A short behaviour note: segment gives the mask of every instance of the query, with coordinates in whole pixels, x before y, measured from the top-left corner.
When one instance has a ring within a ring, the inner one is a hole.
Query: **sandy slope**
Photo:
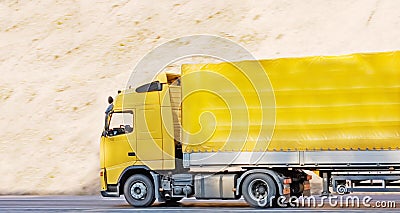
[[[313,55],[394,50],[400,50],[400,0],[357,0],[353,1],[317,0],[292,1],[288,0],[264,1],[171,1],[167,2],[151,1],[59,1],[43,0],[31,2],[26,1],[0,0],[0,7],[0,145],[0,194],[91,194],[99,191],[98,174],[98,146],[107,96],[124,87],[133,67],[148,51],[168,40],[181,36],[196,34],[212,34],[231,39],[246,47],[258,58]]]

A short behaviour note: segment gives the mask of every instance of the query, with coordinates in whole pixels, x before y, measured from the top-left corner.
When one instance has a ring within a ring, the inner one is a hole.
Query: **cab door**
[[[119,112],[113,112],[110,116],[110,120],[109,129],[104,137],[104,162],[106,170],[107,184],[117,184],[119,176],[124,169],[129,166],[133,165],[137,161],[136,150],[137,150],[136,139],[135,116],[134,109],[129,111]]]
[[[161,128],[162,124],[160,106],[158,105],[145,105],[137,108],[137,144],[138,156],[139,160],[138,164],[142,164],[147,166],[153,170],[161,170],[163,166],[163,151],[162,130]]]

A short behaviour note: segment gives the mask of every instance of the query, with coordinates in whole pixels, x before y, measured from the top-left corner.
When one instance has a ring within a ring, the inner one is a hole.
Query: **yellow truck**
[[[242,197],[251,207],[273,206],[279,197],[310,195],[310,177],[303,170],[316,171],[323,179],[323,194],[328,194],[331,185],[333,191],[341,194],[359,191],[399,191],[400,163],[400,52],[386,52],[333,56],[326,56],[201,64],[186,64],[181,66],[180,74],[161,73],[150,83],[134,88],[128,88],[117,95],[112,112],[106,114],[106,122],[100,143],[101,181],[101,194],[106,197],[124,195],[128,203],[136,207],[150,206],[155,202],[175,202],[188,197],[199,199],[238,199]]]

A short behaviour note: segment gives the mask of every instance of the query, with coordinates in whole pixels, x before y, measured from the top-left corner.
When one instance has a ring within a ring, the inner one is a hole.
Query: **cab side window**
[[[123,134],[127,134],[133,132],[134,124],[134,116],[132,111],[128,111],[130,112],[114,112],[109,116],[111,117],[110,122],[108,134],[109,136],[113,136]]]

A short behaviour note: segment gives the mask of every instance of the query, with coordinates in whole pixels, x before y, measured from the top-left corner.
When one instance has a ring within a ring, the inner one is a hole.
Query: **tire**
[[[304,188],[303,183],[304,182],[293,182],[290,186],[291,191],[290,195],[293,196],[297,197],[297,198],[303,195]]]
[[[151,179],[144,175],[140,174],[136,174],[134,175],[133,175],[125,182],[124,187],[124,195],[127,202],[131,205],[135,207],[146,207],[150,206],[154,203],[155,199],[155,192],[153,183]]]
[[[242,186],[242,194],[246,202],[252,207],[261,208],[268,207],[272,206],[271,198],[275,198],[276,194],[276,188],[275,181],[269,176],[265,174],[261,173],[254,173],[256,174],[251,174],[244,179]]]

